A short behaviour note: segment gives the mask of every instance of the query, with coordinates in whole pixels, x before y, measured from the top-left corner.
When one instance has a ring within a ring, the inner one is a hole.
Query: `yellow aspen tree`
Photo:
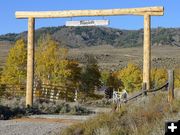
[[[130,92],[134,91],[135,90],[139,90],[141,89],[142,81],[142,73],[139,67],[134,64],[130,63],[127,65],[128,66],[120,70],[116,73],[117,78],[121,80],[123,84],[124,88]]]
[[[23,39],[19,39],[15,44],[13,48],[10,51],[7,58],[6,63],[3,69],[1,79],[1,83],[8,84],[25,84],[26,82],[26,77],[27,55],[27,51],[26,47],[25,42]]]

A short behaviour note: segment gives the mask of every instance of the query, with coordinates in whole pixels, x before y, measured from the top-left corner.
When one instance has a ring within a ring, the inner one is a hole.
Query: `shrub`
[[[70,114],[75,115],[83,115],[81,114],[87,115],[93,113],[93,112],[88,109],[81,106],[73,106],[70,112]]]
[[[9,107],[1,106],[0,104],[0,120],[5,120],[9,119],[12,115],[12,112]]]
[[[104,98],[100,100],[90,101],[85,102],[84,104],[88,106],[102,107],[111,107],[112,103],[112,101],[110,100],[108,100]]]
[[[34,102],[34,106],[32,107],[26,108],[25,106],[25,102],[24,98],[14,98],[10,100],[4,99],[3,98],[1,103],[0,101],[0,119],[10,119],[10,118],[26,116],[36,114],[66,114],[81,115],[85,115],[89,114],[94,113],[88,109],[79,105],[72,105],[61,101],[57,102],[42,101],[36,100]]]
[[[70,108],[69,104],[63,104],[62,109],[61,107],[61,111],[60,109],[59,112],[60,114],[69,113],[71,110],[71,106]]]
[[[36,108],[22,108],[16,107],[12,108],[5,106],[0,105],[0,120],[7,120],[11,118],[15,118],[19,117],[17,118],[24,116],[36,114],[41,114],[42,112]]]

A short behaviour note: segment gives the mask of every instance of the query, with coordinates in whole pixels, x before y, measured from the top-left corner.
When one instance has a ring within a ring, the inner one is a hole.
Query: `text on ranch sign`
[[[84,20],[80,21],[66,21],[66,26],[96,26],[109,25],[109,20]]]

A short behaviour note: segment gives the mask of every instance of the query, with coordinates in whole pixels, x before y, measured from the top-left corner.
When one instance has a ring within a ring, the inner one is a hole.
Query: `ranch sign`
[[[109,25],[109,20],[83,20],[79,21],[66,21],[66,26],[98,26]]]

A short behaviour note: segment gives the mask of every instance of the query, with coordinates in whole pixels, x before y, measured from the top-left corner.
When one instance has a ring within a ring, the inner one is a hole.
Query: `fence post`
[[[65,100],[67,103],[68,99],[68,91],[66,86],[65,91]]]
[[[75,89],[75,94],[74,101],[77,102],[77,97],[78,91],[79,90]]]
[[[172,70],[168,70],[168,102],[172,103],[172,102],[174,98],[174,71]]]
[[[147,87],[146,83],[143,83],[142,86],[142,91],[145,93],[143,93],[146,97],[147,95],[147,91],[146,93]]]

